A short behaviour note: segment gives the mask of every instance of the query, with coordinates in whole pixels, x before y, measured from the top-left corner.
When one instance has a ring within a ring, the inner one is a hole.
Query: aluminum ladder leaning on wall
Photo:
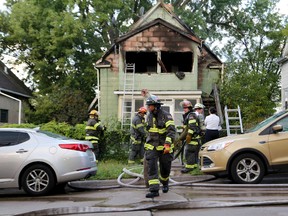
[[[124,89],[123,94],[122,109],[121,126],[122,130],[124,128],[128,128],[131,126],[133,115],[133,101],[134,91],[135,71],[135,63],[126,63],[125,67],[124,76]]]
[[[228,109],[226,105],[224,109],[226,123],[227,135],[228,136],[233,135],[232,133],[231,135],[231,130],[232,130],[236,131],[235,135],[239,129],[242,134],[243,132],[243,126],[242,122],[241,111],[239,106],[238,104],[237,109]]]

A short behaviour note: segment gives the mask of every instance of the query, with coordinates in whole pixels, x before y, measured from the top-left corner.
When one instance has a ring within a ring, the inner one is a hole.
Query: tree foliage
[[[0,12],[0,49],[2,53],[13,53],[22,62],[28,64],[28,74],[27,79],[32,81],[34,89],[38,89],[35,104],[37,108],[33,118],[38,121],[40,116],[47,121],[51,120],[51,116],[60,120],[75,122],[77,118],[69,119],[57,115],[59,108],[70,107],[67,103],[78,100],[78,94],[68,94],[70,99],[62,100],[60,96],[65,98],[64,92],[81,92],[84,101],[80,103],[85,110],[94,97],[94,90],[96,86],[96,74],[93,65],[110,46],[118,36],[127,32],[130,25],[141,17],[141,12],[146,12],[157,0],[111,0],[107,1],[99,0],[7,0],[8,12]],[[225,74],[221,97],[223,104],[233,107],[239,104],[248,123],[255,117],[262,117],[273,112],[276,103],[279,99],[279,69],[276,60],[279,56],[284,44],[284,34],[287,34],[287,20],[275,11],[275,5],[279,0],[191,0],[163,0],[164,3],[171,3],[174,7],[176,14],[201,38],[226,62]],[[55,99],[60,99],[58,103],[63,105],[55,106]],[[58,90],[63,91],[61,95]],[[76,109],[73,113],[79,112]],[[255,115],[251,115],[252,110]]]

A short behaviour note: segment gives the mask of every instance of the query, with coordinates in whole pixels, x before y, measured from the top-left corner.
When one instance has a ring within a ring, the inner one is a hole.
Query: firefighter
[[[159,196],[160,183],[162,183],[162,192],[166,194],[169,190],[169,178],[171,169],[171,165],[173,158],[173,154],[174,142],[176,131],[174,121],[171,114],[160,108],[162,104],[158,97],[154,95],[150,95],[146,100],[146,104],[148,108],[149,113],[147,119],[147,126],[148,136],[146,142],[144,146],[145,152],[145,159],[147,160],[148,168],[148,175],[149,193],[146,194],[146,198],[153,198]],[[158,175],[158,161],[159,165],[160,172]]]
[[[131,130],[130,129],[131,134],[130,139],[132,145],[131,146],[131,150],[129,155],[128,164],[134,164],[137,156],[138,155],[140,156],[140,160],[142,164],[143,163],[144,151],[144,143],[146,138],[145,121],[145,116],[147,112],[147,110],[145,107],[140,107],[138,110],[138,112],[135,116],[132,121]]]
[[[194,106],[194,111],[197,116],[198,116],[199,122],[199,126],[201,129],[203,133],[205,131],[204,118],[205,120],[204,115],[205,114],[203,114],[205,106],[204,105],[200,103],[196,103]]]
[[[199,121],[196,114],[193,111],[192,103],[187,100],[185,100],[180,103],[184,111],[183,118],[184,131],[186,128],[187,132],[186,137],[186,142],[184,156],[186,160],[186,163],[184,167],[181,171],[183,173],[187,173],[191,171],[196,168],[197,168],[198,153],[199,151],[201,134],[201,130],[199,126]],[[187,128],[188,126],[188,131]]]
[[[102,126],[98,114],[97,110],[91,110],[89,114],[89,118],[86,125],[85,129],[86,135],[85,140],[87,140],[91,142],[93,144],[94,148],[94,153],[96,157],[96,162],[98,162],[99,154],[99,140],[100,136],[103,136],[105,128],[105,126]]]

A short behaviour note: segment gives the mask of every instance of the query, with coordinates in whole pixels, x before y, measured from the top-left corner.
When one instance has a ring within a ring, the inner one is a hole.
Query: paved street
[[[160,196],[153,199],[148,199],[144,197],[148,190],[145,186],[143,179],[135,180],[137,178],[102,181],[78,181],[70,183],[70,187],[66,187],[65,192],[59,192],[49,196],[35,197],[29,197],[23,191],[15,190],[0,190],[0,215],[30,215],[44,215],[98,215],[102,216],[121,215],[135,215],[135,210],[139,216],[184,215],[194,216],[209,215],[213,212],[213,216],[222,215],[224,210],[226,215],[241,216],[246,214],[255,216],[262,215],[287,215],[288,209],[286,205],[288,206],[288,175],[267,176],[261,184],[253,185],[245,185],[233,184],[227,179],[216,179],[212,176],[204,175],[196,176],[192,176],[188,174],[181,174],[179,164],[175,163],[173,167],[171,175],[170,190],[166,195],[160,192]]]

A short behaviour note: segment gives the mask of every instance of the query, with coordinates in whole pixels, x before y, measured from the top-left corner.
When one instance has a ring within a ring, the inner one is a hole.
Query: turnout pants
[[[160,187],[160,182],[164,185],[168,185],[171,168],[171,164],[173,159],[173,154],[163,154],[163,150],[159,151],[155,150],[147,150],[145,153],[145,157],[147,161],[148,165],[148,176],[149,190],[152,191],[158,191]],[[158,176],[158,160],[159,162],[160,176]]]

